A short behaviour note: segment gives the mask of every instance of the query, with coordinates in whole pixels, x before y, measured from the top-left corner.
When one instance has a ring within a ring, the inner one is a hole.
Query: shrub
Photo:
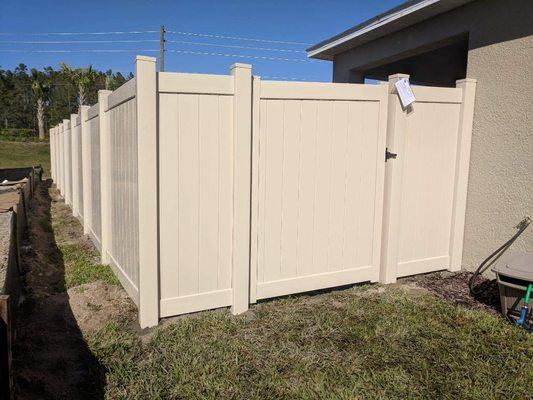
[[[23,142],[30,141],[39,141],[37,133],[34,129],[24,128],[0,128],[0,140],[9,141],[19,141]]]

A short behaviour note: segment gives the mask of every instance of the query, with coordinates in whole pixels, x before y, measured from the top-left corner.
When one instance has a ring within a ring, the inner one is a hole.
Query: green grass
[[[533,378],[533,340],[525,332],[486,312],[457,308],[433,295],[409,292],[396,288],[387,288],[382,294],[368,289],[355,288],[317,296],[282,299],[254,306],[249,316],[234,317],[224,312],[205,312],[196,317],[182,319],[157,331],[148,343],[144,343],[124,325],[112,323],[89,340],[90,348],[107,370],[106,398],[143,399],[319,399],[529,399]]]
[[[49,143],[18,142],[0,141],[0,168],[26,167],[41,164],[44,169],[44,176],[50,176],[50,160]]]
[[[120,285],[119,281],[113,273],[110,266],[101,264],[95,263],[95,254],[89,251],[77,244],[59,245],[65,267],[65,288],[67,289],[87,283],[101,280],[114,285]]]

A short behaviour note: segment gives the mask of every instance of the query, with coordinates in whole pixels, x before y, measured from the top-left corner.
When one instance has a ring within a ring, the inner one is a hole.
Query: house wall
[[[463,267],[473,269],[487,256],[515,232],[514,227],[525,214],[533,215],[533,137],[532,126],[533,104],[533,2],[525,0],[485,0],[474,2],[408,28],[365,44],[336,56],[334,62],[334,82],[358,82],[365,77],[365,72],[394,62],[439,48],[460,36],[468,35],[467,77],[477,79],[477,86],[469,179],[463,260]],[[533,229],[529,228],[513,246],[514,251],[533,251]],[[443,65],[435,65],[435,73],[442,73]],[[415,82],[417,77],[410,71],[395,71],[411,74]]]
[[[513,226],[517,224],[525,214],[533,215],[533,36],[523,38],[470,50],[467,75],[478,79],[477,95],[475,108],[465,233],[464,262],[467,267],[474,267],[514,233]],[[513,246],[515,251],[533,251],[533,229],[529,228]]]

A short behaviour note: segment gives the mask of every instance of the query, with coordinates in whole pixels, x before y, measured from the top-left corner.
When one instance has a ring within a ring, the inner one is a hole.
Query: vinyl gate
[[[412,87],[417,101],[407,109],[402,109],[393,84],[404,75],[391,76],[388,83],[373,85],[264,81],[252,75],[250,65],[233,64],[230,76],[155,72],[155,59],[138,56],[136,62],[136,77],[115,91],[99,91],[99,102],[51,130],[52,177],[102,254],[102,261],[110,264],[138,308],[141,327],[156,325],[159,318],[230,305],[234,314],[246,311],[250,304],[260,299],[365,281],[389,283],[402,276],[445,269],[459,270],[461,263],[475,80],[457,81],[457,88]],[[386,150],[397,154],[397,158],[386,160]]]

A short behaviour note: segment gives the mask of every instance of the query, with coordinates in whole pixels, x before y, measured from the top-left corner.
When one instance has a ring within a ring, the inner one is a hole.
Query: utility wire
[[[227,48],[244,49],[248,50],[267,51],[289,52],[294,53],[307,53],[303,50],[281,49],[276,48],[254,47],[246,46],[230,45],[210,43],[196,42],[185,41],[171,40],[167,40],[164,42],[171,43],[184,44],[189,45],[210,46]]]
[[[119,49],[94,49],[72,50],[30,50],[8,49],[0,49],[0,52],[19,53],[75,53],[92,52],[99,53],[97,52],[108,53],[135,52],[157,52],[160,50],[154,49],[133,49],[129,50]]]
[[[144,31],[120,31],[98,32],[48,32],[30,33],[26,32],[22,33],[8,32],[0,32],[0,35],[9,35],[14,36],[18,35],[37,36],[44,36],[61,35],[65,36],[74,35],[103,35],[126,34],[138,34],[155,33],[159,32],[156,30],[148,30]]]
[[[168,49],[167,52],[194,55],[213,56],[232,57],[236,58],[253,59],[258,59],[279,61],[302,62],[312,62],[317,60],[298,59],[277,57],[260,56],[248,55],[243,55],[222,53],[206,52],[201,52],[181,50]]]
[[[0,44],[66,44],[87,43],[129,43],[152,42],[159,42],[159,39],[141,39],[139,40],[77,40],[55,41],[0,41]]]
[[[141,39],[137,40],[87,40],[43,41],[26,41],[10,40],[4,41],[0,40],[0,44],[74,44],[114,43],[131,43],[154,42],[159,42],[159,39]],[[230,48],[251,50],[264,51],[272,51],[296,53],[307,53],[302,50],[285,49],[258,47],[231,45],[220,44],[212,43],[196,42],[173,40],[166,40],[164,42],[171,43],[200,46]]]
[[[61,36],[84,35],[107,35],[130,34],[143,34],[158,33],[158,30],[144,30],[140,31],[115,31],[93,32],[0,32],[0,35],[5,36],[15,36],[19,35],[30,36],[50,36],[57,35]],[[230,36],[201,33],[189,32],[166,30],[165,32],[167,33],[190,36],[207,37],[211,38],[235,40],[253,41],[256,42],[273,43],[308,46],[312,44],[307,43],[288,41],[272,40],[252,38],[244,37]]]
[[[227,36],[210,34],[204,33],[200,33],[186,32],[178,31],[166,30],[167,33],[182,35],[191,36],[206,37],[220,39],[238,40],[259,42],[270,43],[286,44],[295,45],[309,46],[312,44],[298,42],[286,41],[273,40],[250,38],[245,37]]]
[[[17,53],[82,53],[86,52],[91,53],[113,53],[136,52],[159,52],[158,49],[93,49],[67,50],[38,50],[30,49],[32,50],[9,49],[0,49],[0,52]],[[317,60],[298,59],[277,57],[260,56],[250,55],[228,54],[224,53],[202,52],[168,49],[166,52],[178,53],[191,55],[214,56],[230,57],[237,58],[270,60],[296,62],[313,62]]]

